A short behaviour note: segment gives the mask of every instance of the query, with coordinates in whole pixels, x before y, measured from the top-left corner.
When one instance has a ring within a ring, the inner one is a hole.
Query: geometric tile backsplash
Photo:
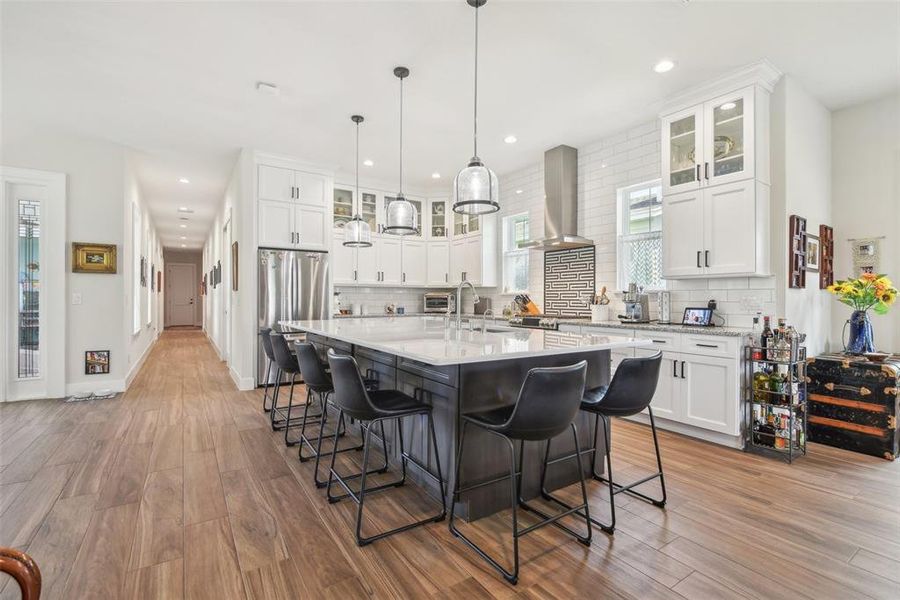
[[[590,316],[590,310],[586,303],[595,288],[595,246],[590,247],[544,252],[544,312],[549,315]]]

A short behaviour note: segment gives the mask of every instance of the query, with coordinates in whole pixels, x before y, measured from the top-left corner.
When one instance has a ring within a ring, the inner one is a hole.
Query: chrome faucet
[[[491,317],[494,318],[494,312],[491,308],[487,308],[482,315],[482,334],[486,334],[487,318],[489,312]]]
[[[461,295],[463,286],[468,285],[471,289],[473,293],[473,302],[476,304],[480,302],[480,298],[473,284],[467,280],[462,280],[458,286],[456,292],[456,327],[458,331],[461,330],[461,316],[462,310]]]

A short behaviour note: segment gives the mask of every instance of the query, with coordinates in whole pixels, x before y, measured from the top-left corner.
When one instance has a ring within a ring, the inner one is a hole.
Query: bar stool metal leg
[[[648,406],[648,411],[649,415],[658,471],[650,475],[629,484],[619,484],[612,481],[612,475],[610,470],[609,474],[609,478],[593,473],[595,479],[604,483],[610,483],[614,488],[614,493],[619,493],[624,492],[632,496],[650,503],[658,507],[664,507],[667,499],[662,463],[654,417],[652,408]],[[662,497],[658,499],[636,491],[633,488],[652,480],[658,477],[660,481]],[[605,427],[608,436],[611,435],[611,422],[607,416]],[[607,453],[611,444],[607,443]]]
[[[264,383],[263,390],[264,388],[263,403],[263,410],[266,414],[272,409],[267,405],[267,401],[270,400],[268,392],[270,384],[269,381],[271,373],[272,365],[272,361],[266,359],[266,367]]]

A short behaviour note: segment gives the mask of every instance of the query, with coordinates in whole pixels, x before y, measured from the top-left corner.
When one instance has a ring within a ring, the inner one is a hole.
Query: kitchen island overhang
[[[568,365],[584,360],[588,363],[586,387],[596,387],[610,383],[610,349],[632,347],[650,347],[653,342],[622,336],[597,335],[492,326],[485,332],[445,327],[442,317],[404,317],[400,318],[287,321],[280,323],[284,329],[305,333],[325,361],[328,348],[354,355],[362,372],[375,373],[383,389],[397,388],[432,405],[438,440],[438,454],[447,484],[448,504],[454,476],[461,415],[514,403],[528,370],[535,367]],[[463,486],[500,477],[508,471],[508,451],[499,438],[477,428],[469,430],[459,472]],[[500,483],[468,492],[457,506],[457,515],[470,520],[510,507],[509,487]],[[408,452],[436,474],[436,461],[429,447],[425,419],[407,419],[402,425]],[[526,499],[538,496],[541,465],[545,448],[544,444],[525,444],[522,495]],[[556,463],[547,472],[548,489],[557,489],[578,481],[575,460]],[[580,412],[575,421],[582,451],[594,446],[594,419]],[[400,455],[395,421],[386,431],[389,461],[399,465]],[[563,435],[552,441],[551,458],[572,454],[574,446],[570,436]],[[438,485],[428,477],[413,477],[435,497],[440,494]],[[601,432],[596,467],[601,469],[603,441]],[[548,411],[553,409],[553,397],[547,399]],[[586,470],[593,461],[586,460]]]

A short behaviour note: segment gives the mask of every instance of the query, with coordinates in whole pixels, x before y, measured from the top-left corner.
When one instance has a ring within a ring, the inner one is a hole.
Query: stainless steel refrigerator
[[[279,329],[278,322],[286,320],[312,320],[328,318],[328,309],[330,274],[328,253],[298,250],[258,249],[258,331],[267,328]],[[258,339],[257,384],[263,385],[266,373],[266,356]],[[269,380],[274,381],[274,368]]]

